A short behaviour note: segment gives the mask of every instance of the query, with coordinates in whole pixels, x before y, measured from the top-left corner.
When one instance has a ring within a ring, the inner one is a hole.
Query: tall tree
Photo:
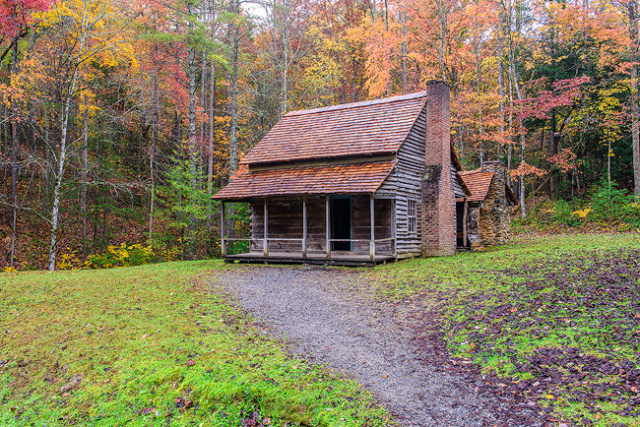
[[[638,91],[639,87],[638,80],[638,65],[640,45],[640,3],[636,0],[613,0],[613,4],[621,10],[621,15],[626,22],[629,40],[628,52],[631,92],[630,100],[632,145],[633,157],[634,183],[634,192],[636,200],[640,202],[640,99]]]
[[[43,16],[43,27],[55,31],[58,47],[62,52],[58,66],[66,72],[59,81],[61,111],[59,115],[60,137],[59,144],[51,146],[54,150],[53,157],[56,161],[53,174],[54,178],[54,186],[49,221],[51,227],[48,260],[48,267],[51,271],[55,269],[60,215],[60,205],[63,197],[65,178],[72,150],[76,148],[75,141],[70,137],[69,128],[72,118],[74,103],[78,102],[78,96],[83,89],[88,65],[91,60],[107,64],[114,63],[120,57],[133,61],[133,55],[121,29],[111,28],[105,32],[104,23],[114,16],[114,4],[106,0],[70,0],[58,4]]]

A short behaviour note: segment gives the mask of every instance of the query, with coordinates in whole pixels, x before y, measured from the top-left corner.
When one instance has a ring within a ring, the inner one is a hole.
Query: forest
[[[219,256],[219,205],[209,198],[235,174],[239,160],[286,112],[422,91],[429,80],[445,80],[452,92],[452,138],[464,168],[475,169],[485,160],[501,159],[507,166],[512,187],[520,200],[516,214],[523,222],[550,199],[556,216],[565,211],[567,222],[578,222],[596,214],[611,219],[603,204],[616,215],[640,217],[640,110],[638,86],[640,4],[634,0],[255,0],[0,0],[0,155],[2,171],[0,195],[0,270],[58,269],[111,265],[125,259],[195,259]],[[247,213],[238,208],[231,218],[238,234],[246,225]]]

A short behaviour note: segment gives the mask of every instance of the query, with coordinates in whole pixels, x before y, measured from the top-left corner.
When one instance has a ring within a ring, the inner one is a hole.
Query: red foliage
[[[539,177],[546,175],[546,171],[529,164],[524,161],[522,161],[518,168],[510,171],[509,173],[512,179],[516,179],[516,178],[524,176],[533,175]]]
[[[19,34],[21,29],[30,24],[32,20],[31,13],[46,10],[54,4],[55,0],[0,0],[0,32],[3,37],[14,38]]]
[[[577,160],[577,155],[569,148],[565,148],[559,153],[547,159],[550,162],[555,165],[559,168],[561,172],[566,173],[577,168],[579,162],[575,160]]]
[[[590,78],[586,76],[576,77],[576,78],[557,81],[552,84],[552,91],[540,91],[537,97],[533,98],[528,98],[516,102],[513,113],[520,118],[524,120],[530,118],[546,119],[549,118],[549,112],[556,108],[573,106],[575,102],[581,95],[581,85],[590,82]]]

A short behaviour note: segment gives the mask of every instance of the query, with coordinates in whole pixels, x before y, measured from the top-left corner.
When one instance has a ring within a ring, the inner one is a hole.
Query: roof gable
[[[458,172],[458,175],[462,178],[462,182],[466,185],[471,194],[467,200],[471,202],[483,202],[487,196],[492,181],[495,173],[491,171],[484,171],[480,168],[475,170]],[[512,204],[516,204],[518,200],[513,193],[510,187],[505,182],[505,193],[507,198]]]
[[[323,108],[290,112],[284,116],[244,158],[241,163],[250,165],[257,164],[280,163],[344,157],[360,157],[396,153],[406,138],[426,103],[426,91],[414,94],[371,101],[339,105]]]
[[[468,201],[483,201],[486,197],[495,172],[486,172],[478,169],[476,170],[459,172],[460,177],[471,193],[470,197],[468,197]]]

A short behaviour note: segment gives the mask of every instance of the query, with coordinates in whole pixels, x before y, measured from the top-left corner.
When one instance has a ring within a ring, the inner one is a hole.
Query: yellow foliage
[[[39,13],[34,16],[39,22],[38,29],[58,28],[66,32],[65,37],[71,41],[70,46],[75,46],[75,59],[83,68],[85,81],[90,81],[95,77],[92,72],[88,70],[90,66],[88,59],[91,58],[91,62],[97,62],[104,67],[114,67],[127,64],[137,69],[138,63],[128,32],[123,29],[124,24],[119,21],[121,12],[113,0],[65,0],[57,2],[55,6],[44,12]],[[87,43],[77,43],[84,38]],[[82,45],[82,51],[79,50]]]
[[[592,210],[593,209],[588,208],[584,208],[586,209],[579,210],[572,212],[572,216],[573,215],[581,219],[586,219],[586,218]]]
[[[71,270],[75,268],[75,266],[80,265],[81,263],[79,259],[77,258],[73,252],[69,252],[71,253],[64,254],[61,261],[58,265],[58,269],[63,270]]]
[[[83,264],[85,268],[102,268],[125,267],[145,264],[151,261],[154,254],[153,249],[149,246],[145,247],[140,244],[128,245],[123,242],[120,246],[109,245],[105,253],[89,256],[87,261]]]

